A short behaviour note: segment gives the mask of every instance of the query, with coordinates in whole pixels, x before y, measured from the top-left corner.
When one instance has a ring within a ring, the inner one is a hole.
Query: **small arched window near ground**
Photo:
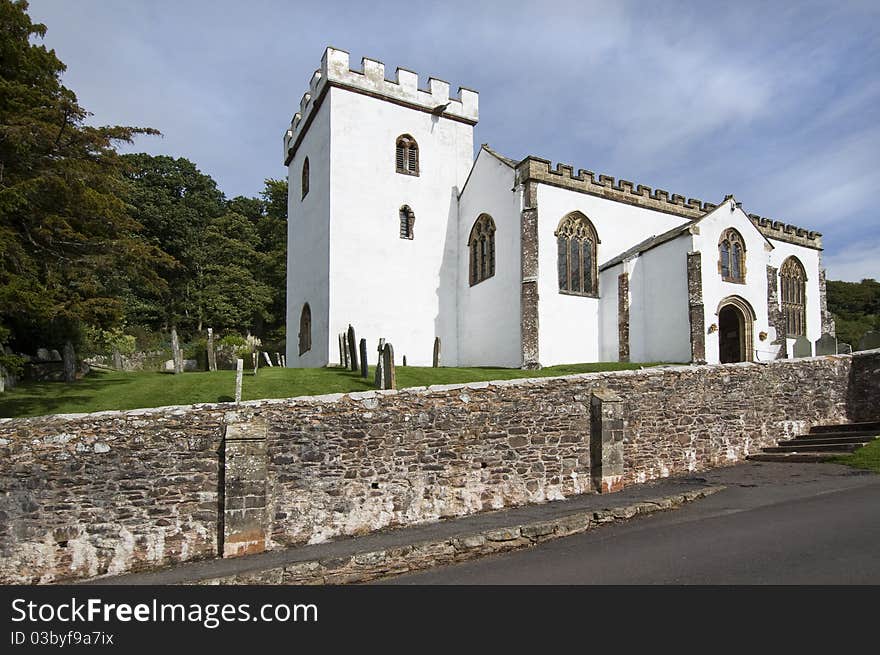
[[[559,292],[569,294],[591,296],[598,296],[597,244],[600,243],[595,228],[589,219],[582,212],[574,211],[563,218],[554,234],[557,238],[558,256],[558,272]]]
[[[414,224],[415,218],[414,213],[408,205],[404,205],[399,209],[400,231],[400,239],[414,239]]]
[[[303,164],[302,168],[301,177],[301,199],[304,199],[307,194],[309,190],[309,160],[307,156]]]
[[[805,270],[801,262],[796,257],[792,256],[784,261],[780,269],[780,293],[783,313],[785,320],[787,337],[806,336],[806,304],[805,300],[806,276]]]
[[[487,214],[481,214],[474,224],[470,233],[468,244],[470,251],[470,285],[472,286],[494,275],[495,271],[495,234],[496,228],[493,218]]]
[[[419,155],[418,146],[414,138],[407,134],[398,137],[396,141],[396,172],[411,175],[419,175]]]
[[[311,349],[311,312],[308,302],[303,307],[300,319],[299,344],[299,354],[300,356],[307,352]]]
[[[724,281],[739,283],[745,283],[745,250],[743,238],[738,231],[729,227],[722,235],[719,241],[719,251],[720,255],[719,270]]]

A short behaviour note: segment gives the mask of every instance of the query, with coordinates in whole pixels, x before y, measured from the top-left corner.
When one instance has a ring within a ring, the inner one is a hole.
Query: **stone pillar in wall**
[[[705,338],[706,330],[702,288],[701,265],[701,253],[697,251],[687,253],[687,275],[691,353],[691,362],[701,364],[706,362],[705,347]]]
[[[615,492],[623,488],[624,461],[623,454],[624,424],[622,399],[610,390],[599,389],[592,392],[590,398],[590,414],[591,420],[590,445],[591,476],[594,489],[601,493]]]
[[[630,306],[629,283],[629,276],[627,272],[623,272],[618,277],[618,334],[619,362],[630,362],[630,343],[629,339],[630,329]]]
[[[778,268],[767,265],[767,291],[768,313],[769,324],[776,330],[776,338],[771,345],[780,345],[775,359],[784,359],[788,357],[787,348],[785,320],[779,301],[778,290]]]
[[[521,217],[521,337],[522,351],[522,369],[541,369],[539,357],[538,279],[538,228],[537,183],[527,181],[524,186],[524,205]]]
[[[247,421],[233,421],[226,424],[222,455],[222,482],[223,504],[221,553],[224,558],[263,552],[266,548],[268,529],[266,490],[267,486],[267,423],[260,418]]]

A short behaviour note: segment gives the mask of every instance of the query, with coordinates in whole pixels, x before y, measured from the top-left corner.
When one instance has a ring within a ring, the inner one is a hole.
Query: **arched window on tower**
[[[801,262],[796,257],[792,256],[784,261],[780,269],[780,293],[782,304],[782,308],[786,326],[786,333],[788,337],[806,336],[806,304],[805,300],[806,276],[805,270]]]
[[[475,222],[470,233],[468,244],[470,251],[470,285],[472,286],[494,275],[495,271],[495,233],[496,229],[494,221],[488,214],[481,214]]]
[[[309,160],[307,156],[303,163],[301,175],[301,199],[304,199],[308,193],[309,189]]]
[[[719,241],[719,269],[722,279],[729,282],[740,283],[745,283],[745,250],[743,238],[738,231],[732,228],[728,228],[723,233]]]
[[[407,134],[398,137],[396,141],[396,170],[398,173],[419,176],[419,155],[418,146],[414,138]]]
[[[399,209],[400,231],[400,238],[412,240],[414,237],[414,224],[415,218],[414,213],[408,205],[404,205]]]
[[[299,354],[300,356],[307,352],[311,349],[311,311],[308,303],[305,303],[302,310],[300,319],[299,342]]]
[[[557,238],[558,258],[558,274],[559,292],[568,294],[592,296],[598,296],[597,246],[600,242],[595,229],[590,220],[582,212],[574,211],[563,218],[554,234]]]

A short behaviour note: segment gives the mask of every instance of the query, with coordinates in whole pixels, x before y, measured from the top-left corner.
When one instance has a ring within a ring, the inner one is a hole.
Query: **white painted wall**
[[[326,100],[331,106],[330,290],[329,334],[332,342],[351,322],[359,338],[367,337],[371,362],[375,359],[377,342],[381,336],[393,344],[398,363],[405,354],[410,365],[431,365],[435,335],[442,339],[443,359],[448,365],[458,361],[456,293],[459,243],[457,197],[473,162],[473,131],[470,125],[333,87]],[[395,171],[395,141],[400,134],[409,134],[419,143],[419,177],[400,174]],[[406,203],[415,213],[414,240],[399,239],[399,208]],[[338,345],[330,353],[330,362],[338,359]]]
[[[806,334],[815,352],[815,341],[821,337],[821,311],[819,295],[819,251],[814,249],[781,241],[770,239],[775,248],[770,254],[769,264],[779,269],[789,256],[794,256],[798,258],[805,269],[807,277],[806,286]],[[793,352],[794,339],[787,339],[787,351],[790,358]],[[781,308],[781,285],[777,274],[777,288],[779,292],[779,304]]]
[[[309,129],[288,168],[289,195],[288,199],[287,312],[286,357],[289,367],[321,367],[329,363],[328,355],[336,345],[328,342],[329,328],[329,271],[330,129],[330,107],[325,103],[318,110]],[[310,305],[312,321],[312,348],[300,358],[298,336],[302,307],[307,301]],[[308,155],[310,168],[309,194],[301,200],[301,174],[303,162]]]
[[[460,199],[458,242],[458,307],[459,365],[466,366],[488,365],[518,368],[521,364],[520,299],[521,281],[520,244],[522,191],[513,192],[515,170],[481,148]],[[473,224],[482,213],[490,214],[495,222],[495,275],[470,287],[470,253],[467,243]]]
[[[694,249],[701,251],[703,301],[705,313],[706,339],[706,357],[708,364],[719,363],[719,352],[718,331],[708,333],[709,326],[718,324],[718,304],[727,296],[736,295],[746,300],[755,311],[753,357],[760,361],[770,360],[776,357],[771,344],[775,337],[775,331],[770,328],[768,319],[766,266],[770,260],[771,248],[768,242],[752,223],[741,209],[733,208],[731,200],[723,203],[699,222],[699,234],[694,236]],[[718,245],[721,233],[730,226],[737,229],[744,239],[746,251],[745,260],[746,277],[745,285],[722,281],[719,266],[720,255]],[[758,340],[761,331],[768,333],[766,340]]]
[[[687,254],[693,247],[691,234],[686,232],[674,239],[646,251],[630,262],[630,362],[689,362],[691,358],[689,311],[687,280]]]
[[[619,360],[618,283],[619,275],[624,271],[623,262],[599,273],[599,282],[600,294],[599,303],[600,323],[599,330],[600,344],[599,361],[615,362]]]
[[[539,275],[539,361],[546,366],[567,363],[600,361],[599,299],[562,294],[558,291],[556,230],[561,219],[571,211],[579,210],[591,220],[598,234],[597,260],[599,265],[611,259],[644,239],[667,231],[683,222],[681,217],[539,183],[538,190]],[[605,279],[600,275],[599,298],[607,292]],[[616,275],[612,283],[616,287]]]

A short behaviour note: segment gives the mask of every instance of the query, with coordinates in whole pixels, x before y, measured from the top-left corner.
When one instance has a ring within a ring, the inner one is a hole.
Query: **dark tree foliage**
[[[164,283],[154,270],[166,258],[139,235],[140,226],[129,212],[127,183],[121,173],[121,160],[114,147],[118,142],[131,142],[135,135],[158,133],[150,128],[122,127],[95,127],[84,124],[89,113],[78,104],[75,94],[60,82],[65,67],[53,51],[33,42],[46,34],[46,26],[30,22],[27,1],[0,0],[0,245],[0,343],[7,341],[20,350],[33,350],[36,346],[60,347],[62,340],[75,340],[83,325],[110,327],[123,320],[123,286],[136,286],[160,294]]]
[[[828,308],[834,315],[838,340],[856,346],[865,332],[872,330],[880,330],[880,282],[869,278],[858,283],[828,280],[826,284]]]

